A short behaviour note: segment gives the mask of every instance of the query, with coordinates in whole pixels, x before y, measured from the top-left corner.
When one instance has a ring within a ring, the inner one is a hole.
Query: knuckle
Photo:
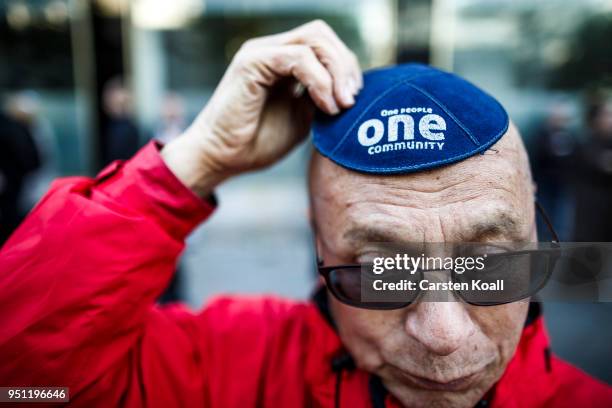
[[[317,19],[312,20],[310,24],[313,26],[318,27],[320,27],[326,24],[322,19],[319,18]]]
[[[331,28],[324,20],[320,19],[315,19],[305,26],[316,33],[320,33],[327,34],[333,31]]]
[[[269,58],[269,63],[273,66],[277,67],[281,67],[284,66],[287,60],[288,59],[286,54],[284,53],[273,53]]]
[[[332,91],[332,87],[333,85],[332,80],[328,75],[320,77],[317,81],[313,86],[314,90],[321,93],[331,93]]]
[[[248,50],[254,47],[256,40],[254,39],[248,39],[240,46],[239,51],[239,52],[243,51]]]
[[[251,57],[251,53],[249,49],[245,48],[243,48],[244,46],[242,46],[234,56],[232,60],[231,64],[234,68],[239,69],[244,68],[248,63]]]
[[[329,25],[322,19],[314,19],[312,23],[314,27],[318,28],[319,29],[330,29]]]
[[[251,73],[255,64],[256,64],[258,57],[258,53],[251,48],[241,48],[234,56],[230,64],[229,70],[233,73],[241,76],[248,77]]]
[[[336,39],[337,37],[337,35],[333,28],[327,23],[323,21],[320,29],[322,33],[324,33],[327,37]]]
[[[242,44],[235,54],[233,59],[236,61],[241,61],[248,57],[251,53],[251,51],[254,47],[253,43],[254,41],[253,39],[249,39]]]
[[[247,53],[251,53],[255,50],[261,48],[265,45],[264,42],[264,37],[258,37],[254,38],[250,38],[243,42],[238,51],[239,52]]]

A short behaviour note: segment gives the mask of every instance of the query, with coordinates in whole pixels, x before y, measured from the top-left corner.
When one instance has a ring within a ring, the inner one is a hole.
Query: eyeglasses
[[[489,254],[483,258],[484,267],[480,270],[472,269],[460,274],[450,272],[450,278],[453,283],[464,283],[464,285],[455,285],[461,288],[453,291],[466,303],[479,306],[494,306],[513,302],[529,298],[543,288],[552,273],[559,255],[559,239],[549,218],[539,203],[535,202],[536,212],[543,220],[552,238],[546,249],[512,251]],[[421,293],[419,284],[427,273],[445,271],[440,269],[425,270],[420,268],[412,273],[399,273],[387,275],[387,281],[413,282],[417,290],[403,291],[401,299],[395,298],[383,301],[363,301],[362,296],[362,288],[363,280],[371,281],[380,277],[365,272],[364,265],[359,264],[330,266],[323,266],[323,261],[316,253],[318,273],[323,277],[329,290],[336,299],[345,304],[363,309],[388,310],[403,308],[417,300]],[[488,291],[479,289],[488,284],[493,284],[501,279],[505,284],[503,290]],[[475,290],[472,284],[475,280],[480,283]]]

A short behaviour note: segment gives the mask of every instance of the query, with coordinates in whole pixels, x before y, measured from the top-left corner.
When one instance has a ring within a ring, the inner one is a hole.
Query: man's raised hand
[[[314,111],[314,105],[328,114],[336,114],[342,109],[353,105],[354,97],[362,86],[362,75],[357,59],[326,23],[317,20],[283,33],[249,40],[237,52],[210,100],[186,132],[163,149],[162,156],[172,171],[189,187],[201,195],[209,194],[216,185],[230,176],[269,165],[283,157],[307,135]]]

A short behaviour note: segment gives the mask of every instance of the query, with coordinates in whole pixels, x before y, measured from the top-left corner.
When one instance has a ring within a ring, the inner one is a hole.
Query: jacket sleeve
[[[165,401],[144,401],[152,395],[143,385],[157,383],[155,376],[166,375],[171,389],[174,382],[181,385],[174,392],[186,391],[186,397],[193,395],[190,391],[199,389],[201,395],[202,368],[195,351],[191,314],[176,308],[163,309],[154,305],[155,299],[164,289],[172,275],[186,235],[213,211],[214,205],[198,198],[177,179],[164,164],[154,143],[150,143],[128,162],[112,164],[94,179],[72,178],[57,181],[3,248],[0,256],[0,386],[70,386],[70,400],[80,406],[111,406],[135,402],[159,405]]]

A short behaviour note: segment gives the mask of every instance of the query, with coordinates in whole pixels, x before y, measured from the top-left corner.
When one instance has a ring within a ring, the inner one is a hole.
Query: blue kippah
[[[379,174],[396,174],[420,171],[460,161],[487,149],[504,135],[509,125],[508,115],[498,101],[474,85],[455,75],[422,64],[407,64],[373,70],[364,74],[364,86],[357,98],[354,106],[338,115],[330,116],[318,111],[313,127],[314,145],[320,153],[340,165],[356,171]]]

